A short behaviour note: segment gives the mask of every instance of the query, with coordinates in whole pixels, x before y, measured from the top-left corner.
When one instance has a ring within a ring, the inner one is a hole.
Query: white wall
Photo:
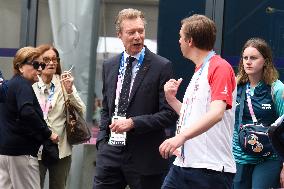
[[[18,48],[20,39],[19,40],[20,22],[21,8],[21,4],[20,0],[0,0],[0,48]],[[10,78],[13,72],[12,67],[12,58],[4,57],[0,57],[0,71],[1,69],[5,78]]]

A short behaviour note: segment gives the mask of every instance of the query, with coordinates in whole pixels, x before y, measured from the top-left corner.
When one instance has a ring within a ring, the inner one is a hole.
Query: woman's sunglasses
[[[34,69],[38,70],[40,66],[42,69],[43,70],[44,70],[46,66],[46,64],[42,62],[37,61],[33,61],[31,62],[25,62],[24,64],[32,65]]]

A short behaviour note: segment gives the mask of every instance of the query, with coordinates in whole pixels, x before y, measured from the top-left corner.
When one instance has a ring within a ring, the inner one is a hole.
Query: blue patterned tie
[[[126,112],[128,105],[129,101],[130,88],[131,84],[132,72],[132,64],[136,59],[135,57],[131,57],[131,56],[126,59],[127,64],[123,81],[122,88],[120,94],[118,106],[118,115],[121,116],[126,116]]]

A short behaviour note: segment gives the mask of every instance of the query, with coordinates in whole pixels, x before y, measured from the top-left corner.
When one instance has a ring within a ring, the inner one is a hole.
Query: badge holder
[[[182,147],[180,147],[176,149],[173,153],[173,155],[174,155],[181,158],[182,156]],[[179,119],[177,122],[176,132],[176,136],[178,134],[180,134],[182,126],[181,125],[179,122]]]
[[[111,130],[110,137],[108,143],[109,145],[116,146],[125,146],[126,144],[126,132],[120,133],[112,132]],[[117,120],[121,120],[126,119],[126,117],[118,116],[113,116],[112,119],[112,123]]]

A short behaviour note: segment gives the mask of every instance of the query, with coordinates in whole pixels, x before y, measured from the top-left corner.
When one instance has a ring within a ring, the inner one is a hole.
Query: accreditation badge
[[[125,146],[126,144],[126,132],[120,133],[116,133],[111,131],[110,136],[108,143],[109,145],[116,146]],[[117,120],[127,119],[125,118],[127,117],[117,116],[113,116],[112,119],[112,123]]]

